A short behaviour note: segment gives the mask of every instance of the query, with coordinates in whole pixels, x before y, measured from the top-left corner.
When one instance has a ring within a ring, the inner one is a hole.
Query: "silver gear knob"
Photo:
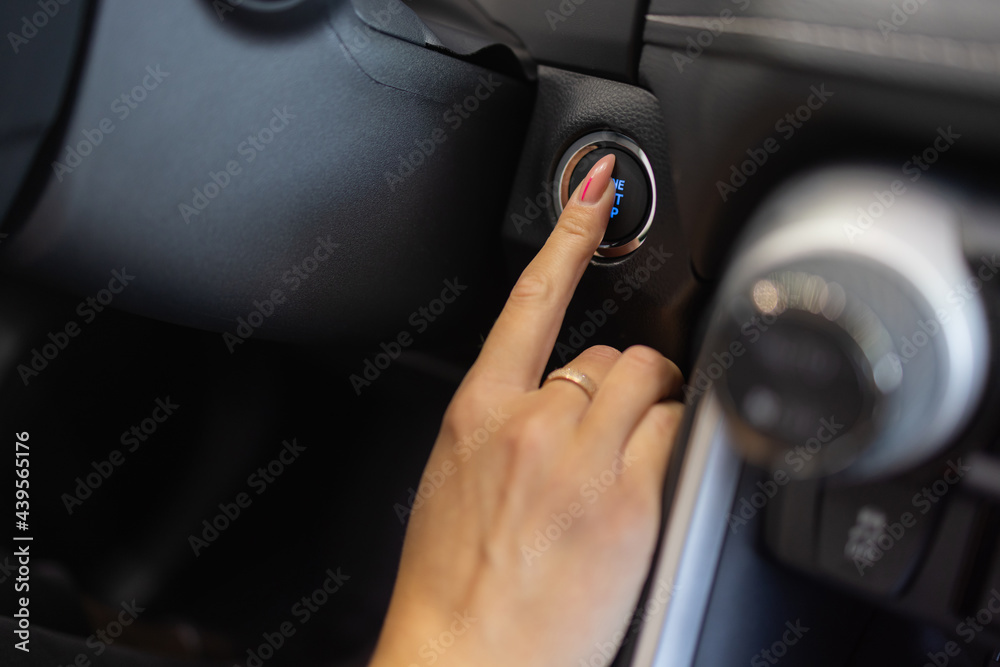
[[[956,435],[975,409],[985,383],[989,354],[989,334],[981,298],[960,287],[974,281],[961,248],[958,208],[947,193],[905,180],[897,173],[867,169],[827,170],[797,181],[772,195],[749,223],[719,289],[707,339],[692,385],[711,383],[724,406],[735,443],[750,461],[804,478],[847,470],[852,476],[875,477],[911,467],[938,452]]]

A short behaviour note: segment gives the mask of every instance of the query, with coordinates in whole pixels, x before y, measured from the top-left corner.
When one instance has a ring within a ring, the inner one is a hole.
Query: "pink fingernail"
[[[588,204],[593,204],[598,202],[602,197],[607,187],[615,162],[615,155],[609,154],[599,160],[592,168],[585,179],[585,183],[580,196],[582,202]]]

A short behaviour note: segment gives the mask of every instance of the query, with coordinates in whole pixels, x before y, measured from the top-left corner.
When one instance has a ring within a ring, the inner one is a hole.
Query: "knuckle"
[[[660,373],[665,373],[669,363],[660,353],[652,348],[641,345],[636,345],[628,348],[622,353],[622,357],[630,364],[638,369]]]
[[[466,430],[471,420],[472,411],[465,402],[454,401],[446,408],[442,422],[442,432],[446,431],[453,435],[457,435]]]
[[[524,456],[533,457],[550,447],[556,434],[556,427],[551,418],[542,412],[538,412],[526,416],[519,421],[511,437],[510,446],[517,453]]]
[[[547,303],[553,298],[554,288],[551,280],[544,272],[537,270],[524,271],[516,282],[510,293],[509,301],[513,303],[532,303],[536,302]]]
[[[584,243],[593,243],[596,239],[595,226],[590,219],[592,213],[588,210],[582,210],[576,207],[566,208],[554,230],[571,242]]]
[[[620,351],[613,347],[605,345],[597,345],[587,348],[583,354],[594,358],[615,361],[619,359],[622,354]]]
[[[683,417],[683,405],[675,401],[667,403],[659,403],[652,406],[646,416],[655,434],[665,440],[671,440],[676,435]]]
[[[480,421],[488,408],[482,393],[475,384],[467,386],[462,386],[456,392],[444,413],[443,424],[460,434],[469,430]]]

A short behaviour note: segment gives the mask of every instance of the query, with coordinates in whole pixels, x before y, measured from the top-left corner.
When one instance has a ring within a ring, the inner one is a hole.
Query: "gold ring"
[[[577,385],[587,394],[588,398],[592,399],[598,388],[596,384],[590,377],[583,373],[568,367],[564,367],[551,372],[543,383],[543,387],[550,382],[556,380],[565,380]]]

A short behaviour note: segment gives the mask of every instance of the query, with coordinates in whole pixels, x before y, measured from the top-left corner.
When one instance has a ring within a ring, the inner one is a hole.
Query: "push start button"
[[[615,187],[615,199],[611,211],[609,224],[603,242],[609,244],[628,241],[636,237],[644,224],[649,212],[649,192],[643,168],[630,153],[620,149],[610,148],[599,148],[588,153],[579,161],[570,178],[568,192],[572,193],[597,161],[609,154],[614,154],[616,161],[612,176]]]
[[[556,191],[557,212],[561,213],[568,199],[596,162],[608,154],[614,154],[616,161],[612,176],[615,189],[615,194],[607,230],[596,255],[608,258],[620,257],[637,249],[645,238],[651,225],[655,208],[655,183],[649,161],[635,142],[621,134],[607,131],[589,134],[574,143],[565,154],[557,168]]]

